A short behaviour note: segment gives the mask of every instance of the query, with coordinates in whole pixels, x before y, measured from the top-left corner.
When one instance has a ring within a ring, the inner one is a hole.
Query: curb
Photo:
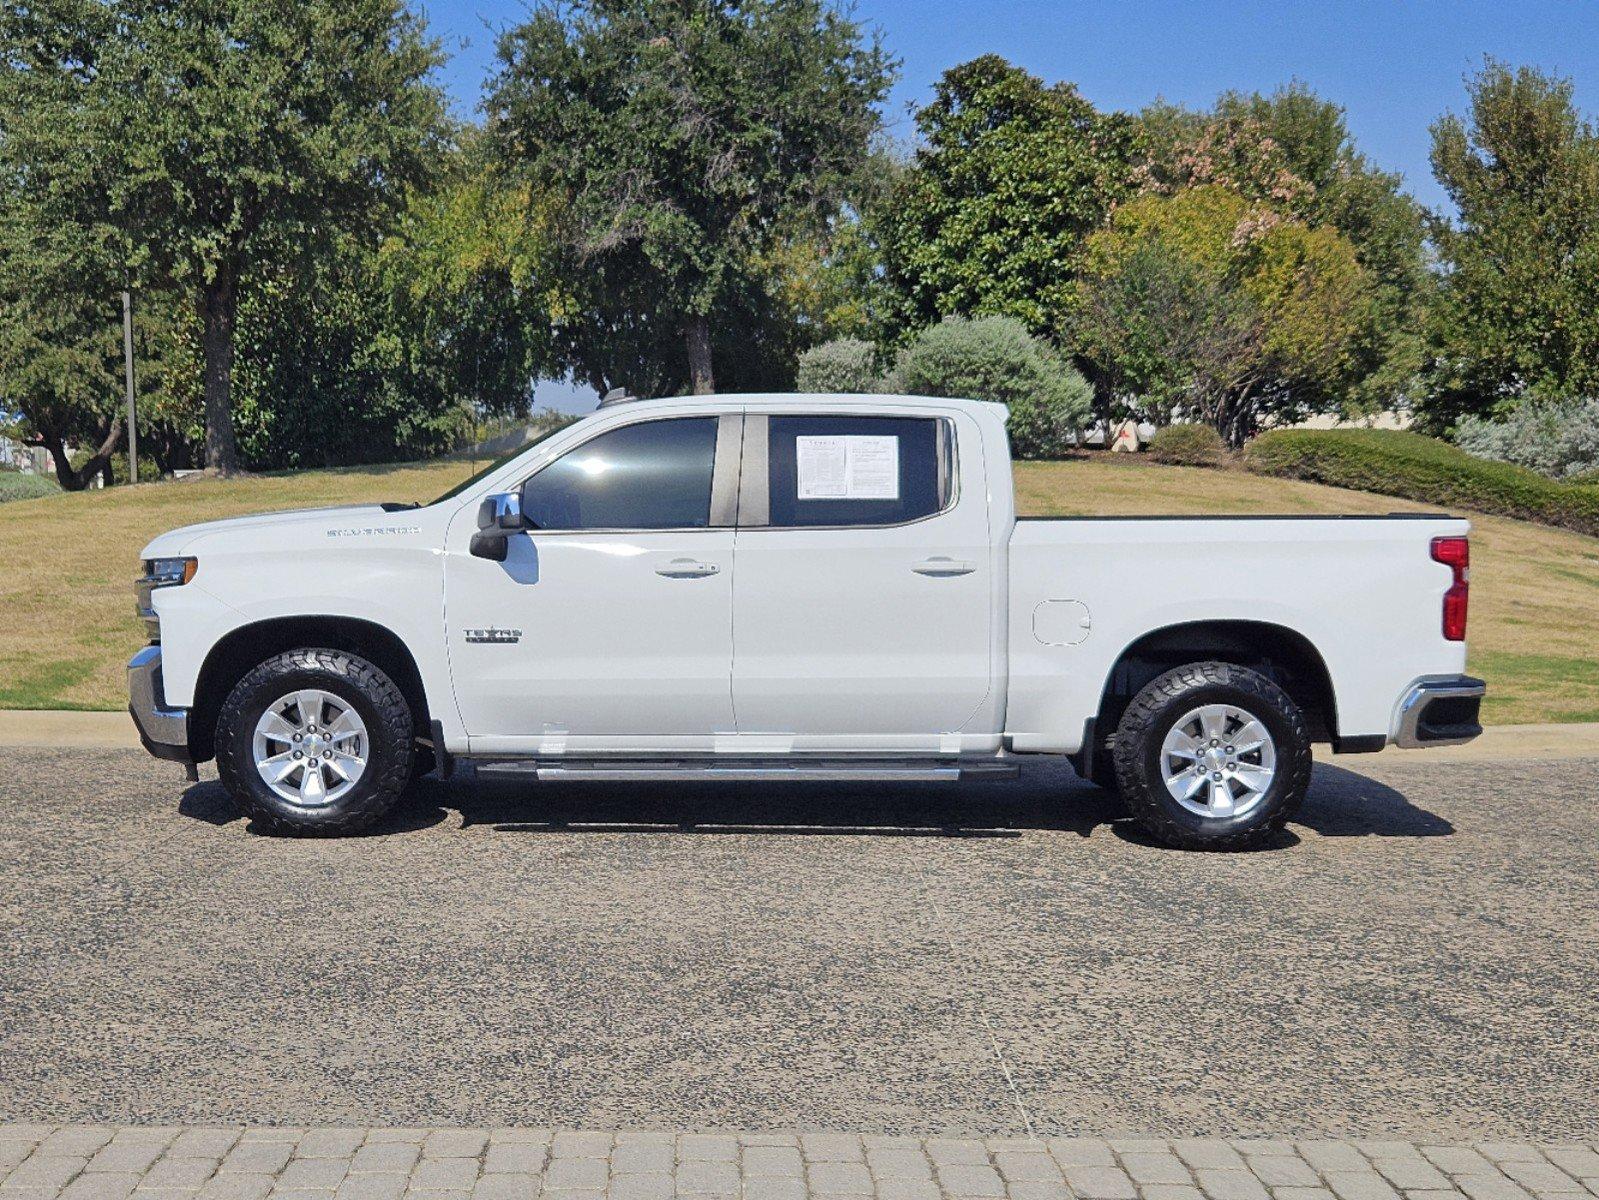
[[[1419,763],[1541,759],[1599,758],[1599,722],[1590,723],[1489,726],[1481,736],[1467,745],[1427,750],[1402,750],[1391,746],[1375,755],[1332,755],[1329,747],[1317,745],[1314,758],[1347,766],[1375,760]],[[137,749],[141,747],[130,717],[124,712],[89,712],[46,710],[0,710],[0,748]]]

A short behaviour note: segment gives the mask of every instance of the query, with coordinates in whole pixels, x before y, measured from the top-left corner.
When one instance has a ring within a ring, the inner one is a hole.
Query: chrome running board
[[[822,781],[843,782],[950,782],[962,779],[1014,779],[1020,770],[1014,761],[999,757],[966,760],[879,760],[823,759],[795,761],[791,759],[692,760],[553,760],[545,759],[479,760],[475,767],[480,773],[531,776],[541,781],[660,782],[707,781],[758,782]]]

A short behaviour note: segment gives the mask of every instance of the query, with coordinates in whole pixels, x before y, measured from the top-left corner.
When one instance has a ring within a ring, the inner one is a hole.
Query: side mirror
[[[506,532],[518,532],[526,527],[522,514],[520,492],[511,492],[489,495],[480,505],[477,522],[480,529],[495,529]]]
[[[488,496],[482,502],[477,515],[478,532],[474,534],[470,544],[470,553],[474,556],[504,563],[508,554],[508,539],[510,534],[527,528],[522,515],[520,493],[501,493]]]

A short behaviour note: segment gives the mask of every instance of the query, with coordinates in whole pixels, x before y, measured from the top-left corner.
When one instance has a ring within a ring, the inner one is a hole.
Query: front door
[[[473,751],[540,754],[707,749],[735,728],[730,691],[733,546],[731,489],[736,479],[740,418],[708,415],[625,422],[625,417],[541,468],[523,489],[523,511],[533,528],[511,537],[507,560],[501,564],[468,555],[470,513],[453,525],[446,577],[446,618],[455,691]],[[727,492],[726,502],[712,504],[717,487]]]
[[[962,459],[972,480],[983,479],[979,429],[962,413],[908,410],[903,416],[769,412],[747,414],[734,594],[734,697],[740,740],[753,750],[943,753],[992,748],[998,724],[989,704],[992,670],[991,619],[994,573],[983,487],[958,487]]]

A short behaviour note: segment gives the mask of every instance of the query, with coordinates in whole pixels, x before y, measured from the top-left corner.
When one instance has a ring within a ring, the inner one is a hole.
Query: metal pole
[[[131,293],[125,289],[122,293],[126,400],[127,408],[129,483],[138,483],[136,413],[132,317],[131,312]]]

